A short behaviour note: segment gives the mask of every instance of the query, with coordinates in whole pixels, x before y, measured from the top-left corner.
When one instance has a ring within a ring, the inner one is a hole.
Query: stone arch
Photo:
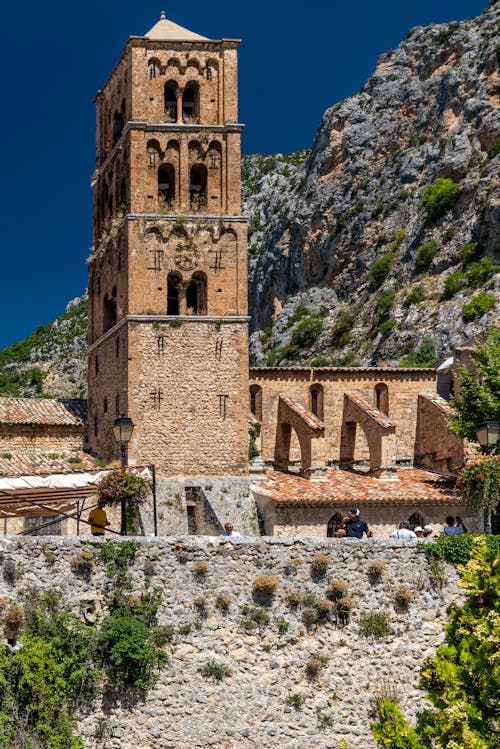
[[[150,80],[154,79],[160,75],[161,67],[161,63],[159,59],[155,57],[153,57],[148,60],[148,77]]]
[[[257,421],[262,422],[262,387],[258,385],[254,384],[249,387],[250,405],[250,411],[253,415]]]
[[[182,116],[183,122],[196,122],[199,120],[200,110],[200,106],[199,85],[197,82],[190,80],[185,87],[182,96]]]
[[[211,80],[216,79],[217,75],[218,75],[219,65],[217,60],[213,58],[209,58],[206,63],[205,72],[206,70],[206,76],[207,80]]]
[[[312,439],[319,437],[324,437],[324,424],[308,410],[295,400],[282,394],[279,397],[274,461],[276,468],[287,469],[290,461],[290,450],[292,429],[297,437],[300,449],[301,474],[310,475],[315,471],[312,465]]]
[[[186,314],[203,315],[207,313],[207,275],[201,271],[196,271],[192,276],[190,281],[186,289]]]
[[[189,157],[189,163],[193,164],[204,160],[205,154],[202,146],[200,140],[190,140],[188,149]]]
[[[124,115],[122,111],[115,111],[113,115],[113,144],[116,144],[120,137],[123,131],[125,124],[125,120]]]
[[[383,383],[380,383],[375,386],[374,391],[374,404],[376,409],[377,409],[386,415],[389,415],[389,390],[387,384]]]
[[[165,84],[164,89],[164,104],[166,117],[168,121],[175,122],[177,119],[177,97],[178,85],[176,81],[172,80],[168,80]]]
[[[370,459],[370,470],[374,471],[385,470],[393,470],[395,463],[396,452],[395,437],[395,427],[385,414],[375,408],[357,391],[349,391],[344,394],[344,405],[341,434],[340,453],[340,461],[341,467],[352,467],[354,463],[354,453],[356,438],[356,432],[357,424],[361,427],[366,437]]]
[[[147,141],[146,149],[148,156],[148,166],[151,168],[156,167],[162,158],[162,153],[160,144],[157,139],[151,139]]]
[[[190,174],[190,206],[192,210],[196,211],[206,206],[207,202],[207,169],[204,164],[196,163],[191,167]]]
[[[194,58],[190,58],[187,62],[185,66],[185,71],[186,71],[190,68],[195,68],[199,75],[200,73],[201,75],[201,67],[202,67],[199,61]]]
[[[176,178],[175,169],[173,165],[169,163],[162,163],[158,169],[158,203],[161,208],[172,208],[175,200],[176,192]]]
[[[208,165],[210,169],[216,169],[220,168],[221,164],[222,152],[222,148],[220,142],[216,141],[211,141],[208,147],[207,151],[208,161]]]
[[[183,279],[181,273],[177,271],[173,272],[170,272],[167,277],[167,315],[180,315],[181,292]]]
[[[171,67],[176,69],[179,74],[180,74],[181,68],[182,67],[179,59],[177,58],[169,58],[168,62],[166,67],[169,68]]]
[[[327,534],[326,532],[327,537],[334,537],[337,532],[342,524],[342,516],[340,512],[335,512],[328,521],[327,526]]]
[[[309,410],[316,416],[323,421],[323,412],[324,390],[322,385],[317,383],[313,383],[309,388]]]

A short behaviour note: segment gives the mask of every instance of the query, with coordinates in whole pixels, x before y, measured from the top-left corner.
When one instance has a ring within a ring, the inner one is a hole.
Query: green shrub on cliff
[[[425,188],[419,202],[419,206],[424,208],[430,220],[434,221],[444,215],[454,206],[459,194],[459,186],[449,178],[438,178],[435,182]]]

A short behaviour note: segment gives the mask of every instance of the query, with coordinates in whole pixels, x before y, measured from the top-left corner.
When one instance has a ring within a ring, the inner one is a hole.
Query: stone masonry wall
[[[248,367],[247,322],[215,321],[194,317],[162,322],[130,323],[128,339],[129,414],[137,425],[129,451],[130,459],[140,465],[155,463],[159,475],[168,476],[207,476],[246,475],[248,468]]]
[[[262,419],[261,442],[262,456],[265,461],[272,461],[274,454],[278,397],[281,392],[296,399],[303,405],[310,409],[309,387],[317,383],[323,387],[323,420],[325,424],[325,437],[313,440],[313,463],[322,461],[326,464],[338,461],[340,456],[340,440],[345,390],[358,390],[368,402],[375,404],[374,388],[381,383],[387,384],[389,401],[388,416],[396,427],[396,459],[404,462],[413,460],[417,414],[418,393],[423,390],[436,391],[435,373],[428,370],[415,371],[380,369],[365,369],[347,370],[296,368],[251,368],[250,373],[250,384],[262,387]],[[361,427],[357,427],[355,459],[367,458],[366,442]]]
[[[4,451],[36,448],[42,451],[65,451],[73,449],[82,450],[83,429],[79,427],[75,428],[52,425],[35,426],[16,424],[11,427],[0,425],[0,451]]]
[[[169,656],[156,685],[143,695],[130,690],[102,696],[79,716],[79,729],[87,749],[177,749],[188,746],[198,749],[271,749],[335,749],[342,738],[357,749],[375,749],[370,732],[371,700],[382,693],[398,694],[404,715],[412,720],[425,703],[417,685],[423,658],[434,653],[442,639],[446,605],[460,599],[455,569],[446,566],[444,579],[430,566],[425,553],[411,542],[292,539],[232,539],[181,537],[143,540],[130,571],[134,594],[159,588],[163,594],[158,623],[174,625],[176,633],[172,642],[164,646]],[[82,548],[96,553],[102,541],[52,538],[0,538],[1,563],[0,597],[9,603],[35,590],[59,589],[73,610],[106,610],[106,582],[104,566],[96,559],[89,581],[75,575],[70,563]],[[287,596],[293,590],[322,600],[332,580],[345,580],[354,603],[349,623],[340,624],[331,616],[308,629],[302,621],[305,606],[290,607]],[[391,634],[381,639],[361,635],[359,617],[372,612],[385,612],[390,618]],[[278,577],[277,593],[264,603],[254,597],[254,581],[265,572]],[[218,682],[199,673],[211,660],[230,668],[230,675]],[[312,575],[311,562],[317,553],[327,554],[331,561],[324,578]],[[404,584],[415,597],[406,610],[395,603],[395,588]],[[315,679],[306,676],[306,664],[312,656],[319,656],[325,660]],[[377,581],[368,574],[371,561],[384,561],[387,566]],[[299,711],[286,700],[300,694],[305,701]],[[104,741],[95,737],[97,726],[105,726],[109,737]],[[216,607],[219,595],[227,595],[228,611]],[[206,561],[206,573],[196,573],[196,563]]]

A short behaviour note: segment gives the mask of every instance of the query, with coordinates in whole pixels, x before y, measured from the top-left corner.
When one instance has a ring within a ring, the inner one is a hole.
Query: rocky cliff
[[[498,34],[500,6],[496,1],[480,16],[469,21],[413,28],[399,47],[382,55],[372,76],[360,92],[326,111],[309,154],[282,156],[249,156],[244,159],[244,204],[250,218],[250,299],[254,330],[250,344],[254,363],[287,364],[302,361],[325,364],[425,363],[485,330],[498,315],[499,226],[500,204],[498,173],[500,142],[500,95]]]

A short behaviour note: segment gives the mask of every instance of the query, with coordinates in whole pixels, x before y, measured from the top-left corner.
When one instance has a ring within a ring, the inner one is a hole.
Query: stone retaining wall
[[[144,695],[131,690],[99,699],[80,720],[79,728],[87,749],[185,749],[241,749],[277,747],[281,749],[335,749],[342,738],[356,749],[375,749],[369,728],[372,717],[371,701],[381,693],[398,694],[403,713],[411,720],[424,703],[418,684],[420,665],[442,640],[446,605],[461,598],[455,569],[446,565],[443,589],[424,552],[412,542],[370,540],[258,538],[227,539],[190,537],[140,539],[141,545],[130,571],[135,593],[160,588],[163,594],[158,623],[175,625],[177,633],[166,649],[170,657],[156,685]],[[89,581],[75,575],[70,563],[81,549],[96,550],[102,542],[94,539],[0,537],[1,564],[0,597],[10,603],[33,589],[59,588],[75,611],[84,611],[89,606],[104,610],[105,568],[96,560]],[[302,619],[306,605],[290,606],[286,595],[292,590],[325,599],[327,586],[335,579],[348,583],[347,595],[354,600],[349,623],[337,623],[333,615],[307,629]],[[361,635],[359,618],[374,611],[388,614],[392,633],[381,639]],[[275,575],[279,583],[276,593],[269,601],[258,601],[253,592],[254,581],[262,574]],[[212,660],[229,668],[232,674],[218,682],[203,677],[198,670]],[[317,554],[327,554],[331,561],[324,577],[312,575],[311,562]],[[396,603],[394,590],[404,584],[415,597],[406,609]],[[313,655],[326,661],[315,678],[307,677],[306,664]],[[370,564],[379,559],[387,566],[377,581],[368,574]],[[252,626],[255,611],[268,613],[270,622]],[[228,596],[229,608],[225,612],[215,605],[220,595]],[[299,711],[288,703],[296,694],[305,698]],[[199,560],[208,563],[205,575],[195,572]],[[97,725],[110,735],[104,740],[95,737]]]

